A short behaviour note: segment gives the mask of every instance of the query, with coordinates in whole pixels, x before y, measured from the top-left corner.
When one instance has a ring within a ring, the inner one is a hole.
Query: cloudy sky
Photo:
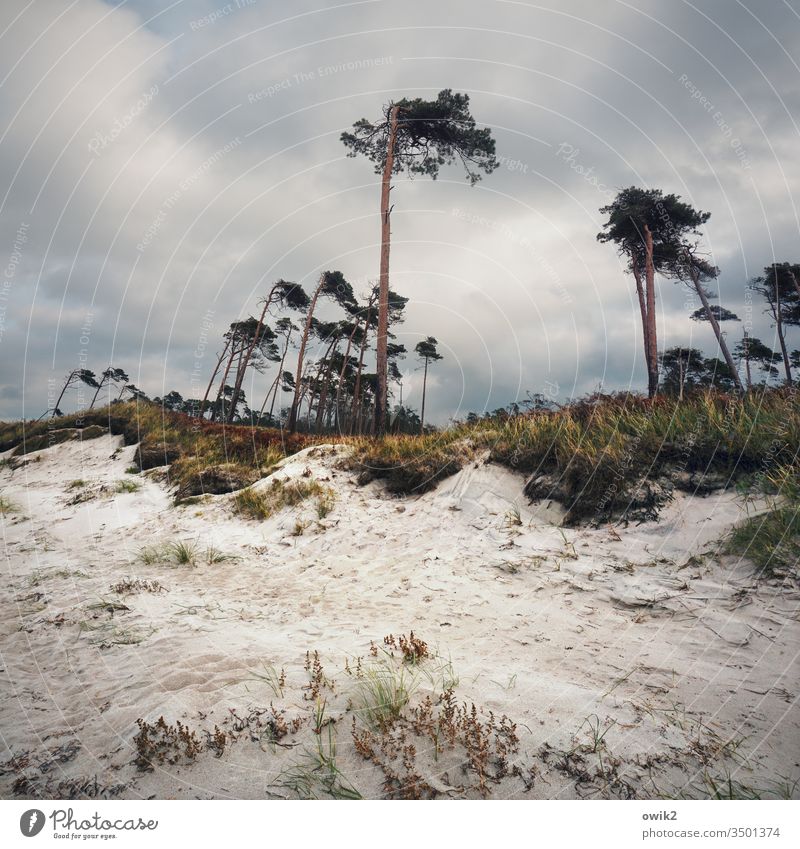
[[[391,286],[411,299],[397,336],[409,349],[428,334],[439,338],[444,359],[430,371],[428,410],[436,422],[542,391],[562,399],[592,390],[646,386],[636,295],[613,248],[596,242],[602,206],[627,185],[663,188],[712,213],[703,241],[721,273],[719,298],[768,343],[775,337],[758,304],[748,303],[747,281],[773,260],[800,260],[796,190],[799,184],[800,6],[796,0],[709,0],[629,3],[622,0],[361,0],[357,2],[220,0],[4,0],[0,12],[0,263],[0,417],[38,417],[52,402],[53,387],[71,368],[121,366],[149,394],[201,395],[220,336],[231,321],[251,313],[270,282],[280,277],[309,286],[323,268],[340,269],[361,293],[378,274],[379,180],[367,160],[347,158],[338,135],[358,118],[378,116],[383,103],[401,96],[434,97],[442,87],[470,93],[473,115],[494,134],[502,167],[472,188],[455,167],[435,181],[397,179],[394,196]],[[716,354],[710,329],[689,320],[685,290],[663,279],[659,283],[659,346],[690,343]],[[422,374],[411,356],[403,362],[405,399],[418,406]],[[266,376],[247,391],[260,406]],[[728,338],[738,342],[743,325],[728,325]],[[205,358],[195,356],[208,336]]]

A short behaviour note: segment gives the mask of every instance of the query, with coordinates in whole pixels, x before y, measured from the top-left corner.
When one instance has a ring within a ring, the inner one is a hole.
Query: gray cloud
[[[0,64],[0,188],[4,276],[0,369],[0,416],[39,415],[47,405],[47,383],[77,364],[83,350],[98,372],[112,359],[148,392],[190,391],[194,356],[204,317],[212,310],[216,336],[235,318],[251,312],[268,282],[278,277],[310,283],[322,267],[340,268],[361,292],[378,273],[378,181],[369,162],[347,159],[337,136],[358,117],[376,115],[384,101],[396,95],[427,96],[446,86],[471,93],[474,115],[494,129],[502,167],[471,189],[454,169],[435,182],[398,180],[394,193],[392,285],[412,300],[398,336],[409,348],[422,336],[436,335],[446,357],[431,373],[428,415],[438,422],[558,384],[560,398],[594,389],[644,386],[638,305],[613,249],[594,240],[603,220],[598,210],[618,189],[631,184],[663,187],[712,212],[705,241],[721,270],[720,301],[744,317],[747,280],[773,259],[796,259],[798,216],[791,189],[798,184],[797,134],[800,76],[792,54],[800,23],[790,5],[722,2],[679,3],[568,2],[546,7],[525,2],[351,3],[182,2],[165,10],[162,3],[38,0],[32,5],[4,4]],[[660,281],[660,339],[663,346],[689,342],[712,354],[716,348],[708,327],[689,321],[682,288]],[[418,404],[420,374],[411,355],[403,362],[405,398]],[[754,332],[771,341],[774,332],[754,304]],[[256,401],[270,378],[255,386]]]

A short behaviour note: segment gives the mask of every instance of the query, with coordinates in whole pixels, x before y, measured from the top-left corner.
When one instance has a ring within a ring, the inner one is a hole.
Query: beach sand
[[[317,480],[336,494],[331,511],[320,520],[314,498],[261,522],[236,515],[231,495],[215,495],[177,507],[160,475],[128,476],[135,447],[123,447],[119,436],[69,442],[25,456],[24,466],[0,468],[2,494],[19,508],[2,516],[5,578],[0,599],[2,665],[0,793],[3,797],[246,798],[433,795],[450,798],[624,798],[726,795],[797,796],[800,776],[800,715],[797,704],[800,595],[796,588],[756,578],[748,561],[717,555],[717,541],[752,509],[732,490],[703,498],[677,494],[656,523],[562,529],[558,505],[525,503],[522,477],[478,459],[422,497],[394,498],[377,482],[362,486],[338,465],[345,448],[317,446],[290,458],[255,488],[269,487],[272,478]],[[166,746],[163,762],[136,764],[137,719],[154,724],[162,715],[169,726],[182,721],[201,744],[197,753]],[[364,695],[377,674],[401,683],[411,695],[400,722],[381,731]],[[467,717],[453,743],[439,739],[413,709],[430,697],[434,717],[442,714],[441,694],[452,688],[452,699],[480,724],[477,732]],[[142,561],[141,550],[179,540],[195,548],[195,565]],[[412,632],[427,643],[428,657],[410,665],[383,641]],[[111,588],[127,577],[164,590],[118,593]],[[121,480],[140,482],[136,492],[116,491]],[[503,714],[516,726],[511,734],[498,731]],[[323,671],[306,670],[316,651]],[[209,548],[228,558],[208,563]]]

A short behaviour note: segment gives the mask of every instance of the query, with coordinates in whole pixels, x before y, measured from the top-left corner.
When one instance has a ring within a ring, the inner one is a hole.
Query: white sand
[[[384,795],[383,774],[353,750],[351,728],[357,682],[342,670],[387,635],[416,632],[438,656],[408,672],[419,679],[413,702],[442,688],[453,664],[457,698],[515,720],[521,745],[510,761],[534,781],[531,790],[513,774],[491,788],[501,798],[705,795],[709,780],[731,779],[762,794],[786,795],[800,775],[800,716],[797,705],[800,594],[794,589],[755,580],[749,563],[716,556],[714,543],[746,512],[733,492],[705,498],[677,496],[658,522],[624,528],[560,529],[558,508],[524,503],[521,477],[483,462],[470,466],[421,498],[388,498],[378,483],[359,488],[351,474],[335,469],[336,450],[312,448],[287,461],[276,477],[312,476],[336,490],[336,505],[321,522],[310,502],[261,522],[239,518],[231,508],[231,496],[208,496],[203,502],[176,508],[164,486],[144,476],[139,492],[115,493],[135,450],[111,436],[36,452],[21,469],[0,468],[0,489],[20,510],[2,517],[6,575],[0,600],[2,664],[0,795],[38,795],[86,792],[162,798],[291,796],[286,775],[296,774],[318,742],[307,722],[279,748],[241,736],[218,758],[206,750],[195,759],[142,772],[133,763],[137,718],[179,720],[200,731],[273,702],[291,717],[307,718],[314,707],[303,693],[305,651],[316,650],[335,689],[326,698],[339,770],[365,797]],[[419,771],[444,796],[476,795],[457,749],[434,760],[430,740],[417,741]],[[194,542],[200,555],[196,566],[141,563],[141,547],[178,539]],[[126,576],[162,583],[169,592],[116,595],[109,587]],[[258,677],[269,665],[287,670],[283,699]],[[237,559],[209,565],[202,557],[209,545]],[[113,613],[88,607],[103,599],[131,608]],[[506,514],[516,506],[523,524],[513,525]],[[69,505],[77,493],[88,490],[95,497]],[[310,523],[300,536],[292,535],[298,520]],[[76,478],[88,486],[68,489]]]

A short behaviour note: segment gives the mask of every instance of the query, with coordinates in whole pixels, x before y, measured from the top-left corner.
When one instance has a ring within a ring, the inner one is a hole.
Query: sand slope
[[[706,795],[713,783],[732,777],[743,793],[796,796],[800,776],[800,715],[797,707],[800,594],[793,588],[755,580],[747,563],[713,555],[715,541],[746,512],[733,492],[705,498],[678,496],[658,522],[624,528],[560,529],[557,507],[524,503],[521,477],[479,461],[419,498],[388,498],[377,483],[359,488],[352,475],[337,468],[337,448],[311,448],[285,462],[272,477],[316,479],[335,490],[336,505],[321,521],[311,501],[261,522],[239,518],[225,494],[176,508],[165,486],[144,476],[136,492],[116,492],[135,451],[109,436],[32,453],[20,469],[0,468],[0,488],[20,511],[2,516],[5,578],[0,601],[2,668],[0,787],[1,794],[256,798],[307,793],[324,796],[344,784],[371,798],[397,792],[384,771],[354,750],[351,730],[353,714],[363,728],[359,680],[344,668],[397,662],[370,655],[370,643],[414,630],[436,655],[403,673],[414,690],[411,706],[455,683],[455,699],[513,719],[520,745],[508,758],[508,775],[482,789],[503,798]],[[238,737],[219,753],[209,744],[197,757],[143,771],[133,763],[137,719],[154,720],[187,722],[202,741],[215,726]],[[441,796],[481,796],[482,790],[460,746],[438,753],[429,737],[413,735],[417,774]],[[190,541],[198,553],[196,566],[141,562],[140,549],[176,540]],[[324,669],[324,733],[315,734],[305,654],[317,650]],[[321,780],[311,754],[335,740],[341,782]],[[274,744],[263,726],[270,703],[300,726]],[[118,594],[110,588],[125,577],[160,583],[166,591]],[[270,669],[285,670],[285,687],[264,680]],[[206,563],[209,546],[233,559]]]

